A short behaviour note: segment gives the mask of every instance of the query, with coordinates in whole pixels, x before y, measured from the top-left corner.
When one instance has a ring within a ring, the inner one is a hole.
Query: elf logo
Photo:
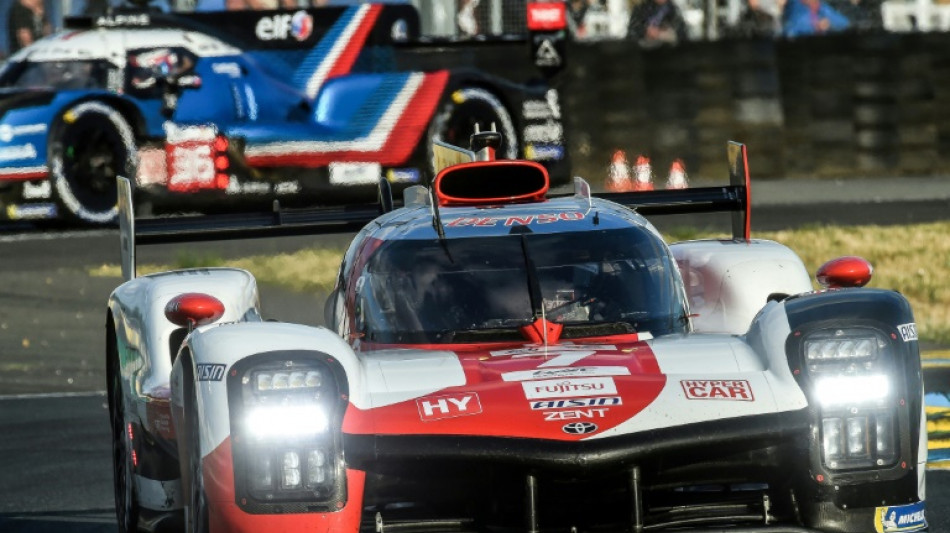
[[[416,401],[421,421],[428,421],[480,414],[482,409],[478,395],[474,393],[459,393],[457,394],[440,396],[417,399]]]
[[[745,380],[681,380],[680,382],[687,399],[696,400],[721,400],[744,401],[754,401],[754,396],[749,382]]]
[[[255,27],[255,33],[258,39],[264,41],[285,40],[292,37],[298,41],[303,41],[310,37],[313,31],[313,17],[305,11],[301,10],[291,14],[277,14],[260,18]]]

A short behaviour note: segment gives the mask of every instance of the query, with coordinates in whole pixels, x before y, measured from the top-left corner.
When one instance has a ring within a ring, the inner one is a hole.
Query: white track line
[[[89,231],[42,232],[14,234],[12,235],[0,235],[0,243],[6,242],[10,243],[15,242],[40,241],[56,240],[70,238],[81,238],[85,237],[89,238],[94,237],[113,236],[117,235],[117,230],[92,230]]]
[[[46,399],[82,397],[107,396],[107,391],[90,391],[88,392],[72,392],[50,393],[19,394],[9,395],[0,395],[0,401],[7,400],[23,400]]]

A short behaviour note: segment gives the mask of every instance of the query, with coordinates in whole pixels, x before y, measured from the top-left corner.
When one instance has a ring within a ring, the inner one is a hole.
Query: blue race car
[[[437,41],[420,37],[418,13],[409,5],[371,5],[278,11],[176,14],[137,12],[67,21],[68,29],[12,55],[0,75],[0,217],[15,219],[60,217],[92,224],[110,223],[116,218],[115,176],[132,177],[140,210],[228,210],[240,203],[280,201],[282,206],[367,200],[382,176],[399,188],[425,180],[431,169],[429,148],[432,139],[458,143],[468,138],[476,124],[494,124],[507,140],[500,157],[533,159],[544,164],[556,179],[569,177],[558,95],[545,76],[563,64],[564,4],[558,3],[529,4],[527,18],[530,37],[486,42]]]

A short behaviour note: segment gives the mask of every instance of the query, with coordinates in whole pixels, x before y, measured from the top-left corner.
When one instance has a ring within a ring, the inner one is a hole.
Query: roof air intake
[[[436,177],[435,186],[439,206],[478,205],[490,205],[533,202],[543,201],[549,188],[549,177],[545,168],[538,163],[518,160],[497,160],[460,164],[443,169]]]

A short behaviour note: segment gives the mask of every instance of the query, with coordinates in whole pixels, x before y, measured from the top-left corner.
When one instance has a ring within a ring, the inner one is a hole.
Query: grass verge
[[[812,275],[824,261],[846,255],[859,255],[874,264],[875,274],[869,286],[897,290],[906,296],[913,306],[921,341],[950,346],[950,237],[950,221],[904,226],[818,226],[771,232],[757,232],[753,237],[781,242],[797,252]],[[295,291],[326,290],[332,287],[343,250],[314,248],[293,253],[268,256],[254,256],[228,261],[212,256],[181,253],[170,265],[139,265],[139,273],[155,272],[179,268],[227,265],[246,269],[254,273],[260,283],[275,284]],[[671,241],[722,236],[689,227],[670,231],[666,238]],[[92,276],[121,277],[118,265],[104,265],[89,271]]]

